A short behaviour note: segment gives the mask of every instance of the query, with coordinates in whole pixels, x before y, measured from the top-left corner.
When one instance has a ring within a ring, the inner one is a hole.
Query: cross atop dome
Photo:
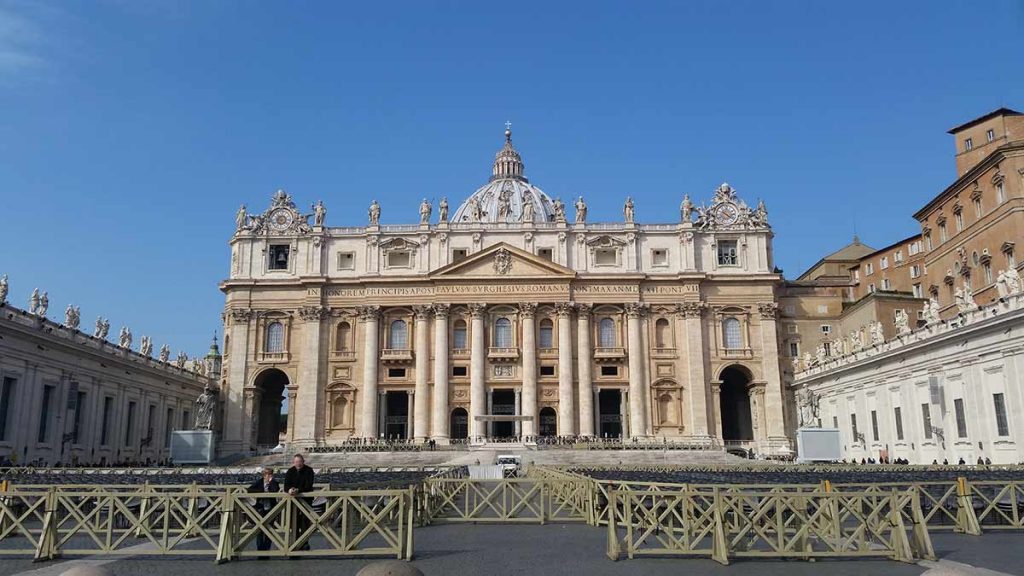
[[[527,181],[523,175],[524,167],[520,156],[513,146],[511,140],[511,122],[506,120],[505,143],[496,155],[492,173],[491,181],[503,179],[517,179]]]

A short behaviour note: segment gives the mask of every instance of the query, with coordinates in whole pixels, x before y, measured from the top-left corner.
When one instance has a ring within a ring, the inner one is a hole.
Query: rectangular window
[[[717,246],[717,253],[718,265],[723,266],[734,266],[738,265],[737,241],[733,240],[719,240]]]
[[[903,440],[904,438],[903,424],[902,422],[901,407],[894,407],[894,415],[895,425],[897,440]]]
[[[101,433],[101,445],[105,446],[109,445],[109,436],[113,404],[113,397],[105,397],[103,404],[102,424]]]
[[[165,423],[164,446],[169,448],[171,444],[171,440],[173,428],[173,420],[174,412],[172,408],[168,408],[166,414]]]
[[[663,249],[656,249],[652,251],[652,264],[655,266],[668,266],[668,260],[667,251]]]
[[[537,254],[540,258],[550,261],[553,261],[553,252],[551,248],[539,248]]]
[[[873,274],[874,270],[873,263],[867,263],[865,266],[865,275],[869,275]]]
[[[926,245],[926,249],[930,251],[933,247],[932,238],[930,234],[929,234],[925,236]]]
[[[617,250],[608,248],[604,248],[595,250],[594,257],[595,265],[600,266],[615,266],[617,263]]]
[[[452,377],[466,377],[468,373],[466,366],[452,366]]]
[[[872,293],[876,292],[876,287],[874,283],[870,283],[868,286],[868,293]]]
[[[910,268],[910,277],[913,278],[917,278],[921,275],[920,270],[920,266],[918,265],[912,265]]]
[[[940,224],[939,226],[939,230],[940,242],[945,242],[947,239],[947,233],[946,228],[944,224]]]
[[[900,250],[894,253],[894,261],[897,263],[901,263],[903,260],[903,255],[902,250]]]
[[[129,447],[133,445],[133,441],[135,418],[136,402],[129,400],[127,412],[127,417],[125,421],[124,446]]]
[[[880,269],[887,269],[889,266],[888,257],[882,257],[880,260]]]
[[[994,130],[989,128],[986,132],[986,137],[988,142],[990,142],[994,141],[995,137]]]
[[[871,418],[872,433],[873,441],[879,441],[879,432],[877,414],[877,410],[872,410],[870,414]]]
[[[989,262],[985,262],[983,265],[983,271],[986,285],[991,284],[993,280],[991,266]]]
[[[795,357],[799,356],[799,346],[798,342],[790,342],[789,347],[790,357]]]
[[[887,291],[892,289],[891,288],[891,283],[890,279],[886,278],[885,277],[882,281],[882,289]]]
[[[995,415],[997,427],[997,434],[1002,437],[1009,436],[1009,432],[1007,416],[1004,395],[1003,393],[995,393],[993,396]]]
[[[613,377],[618,376],[618,366],[609,366],[605,365],[601,367],[601,376],[609,377]]]
[[[954,214],[957,232],[963,231],[963,219],[962,212],[959,211]]]
[[[996,183],[997,201],[998,203],[1002,203],[1005,199],[1005,194],[1003,182],[1000,181]]]
[[[983,213],[982,206],[981,197],[979,196],[973,200],[973,202],[977,218],[981,218]]]
[[[13,395],[13,390],[16,384],[16,379],[12,377],[4,377],[2,384],[3,388],[0,391],[0,441],[7,440],[7,423],[10,412]]]
[[[338,255],[338,270],[355,270],[355,254],[352,252],[340,252]]]
[[[555,376],[555,367],[552,365],[542,365],[540,368],[540,376]]]
[[[289,266],[289,258],[290,246],[286,245],[270,245],[268,252],[268,270],[288,270]]]
[[[86,396],[86,392],[78,391],[75,396],[75,405],[73,419],[72,442],[74,444],[78,444],[80,439],[80,433],[82,425]]]
[[[964,149],[965,151],[969,151],[973,149],[973,142],[971,138],[966,138],[964,141]]]
[[[43,389],[42,401],[40,418],[37,437],[38,443],[43,443],[47,441],[49,433],[49,422],[51,414],[51,408],[55,386],[45,385]]]
[[[853,442],[859,442],[859,433],[857,425],[857,421],[856,414],[851,414],[850,417],[851,427]]]
[[[921,404],[922,416],[922,421],[925,439],[930,440],[932,439],[933,433],[930,414],[930,405],[926,403]]]
[[[834,415],[832,419],[833,427],[834,428],[838,430],[839,427],[838,422],[838,417]]]
[[[923,289],[921,283],[917,283],[913,285],[913,295],[917,298],[923,298]]]
[[[452,262],[458,262],[467,258],[468,254],[468,249],[462,248],[452,249]]]
[[[967,429],[966,418],[963,399],[957,397],[954,401],[957,431],[958,438],[967,438]]]
[[[406,368],[388,368],[388,378],[406,378]]]
[[[831,330],[831,326],[829,325],[820,325],[820,330],[822,334],[830,334]]]
[[[411,267],[411,253],[407,251],[397,251],[395,252],[390,252],[386,254],[386,267],[391,268],[407,268]]]

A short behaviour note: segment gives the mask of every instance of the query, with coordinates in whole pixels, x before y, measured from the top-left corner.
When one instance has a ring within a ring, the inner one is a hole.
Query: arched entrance
[[[467,411],[463,408],[459,407],[452,410],[450,417],[450,438],[454,440],[463,440],[468,438],[468,424],[469,420]]]
[[[732,440],[753,440],[753,432],[749,394],[747,389],[752,379],[751,375],[746,368],[733,365],[723,370],[720,376],[721,383],[720,392],[720,403],[722,430],[722,439],[727,441]]]
[[[599,436],[603,438],[618,438],[622,436],[622,392],[618,389],[601,389],[598,394],[599,412]]]
[[[256,409],[255,436],[256,444],[260,446],[275,446],[279,444],[281,435],[285,430],[287,420],[281,413],[284,400],[284,391],[289,382],[287,375],[279,369],[270,368],[260,373],[256,378],[254,385],[259,391],[259,397]]]
[[[557,415],[555,410],[551,407],[543,407],[539,413],[539,435],[543,437],[553,437],[557,435]]]

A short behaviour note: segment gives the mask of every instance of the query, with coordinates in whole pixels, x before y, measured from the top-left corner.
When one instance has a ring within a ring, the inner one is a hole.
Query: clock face
[[[732,202],[725,202],[718,206],[715,212],[715,216],[719,223],[726,225],[731,225],[735,223],[739,215],[738,208]]]
[[[271,213],[269,220],[270,226],[276,231],[283,231],[288,229],[292,224],[294,220],[294,215],[289,211],[282,208]]]

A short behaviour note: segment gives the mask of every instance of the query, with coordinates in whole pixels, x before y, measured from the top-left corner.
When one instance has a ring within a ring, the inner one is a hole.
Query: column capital
[[[471,317],[482,317],[486,311],[487,305],[482,303],[469,303],[468,306],[470,313]]]
[[[248,309],[232,308],[228,310],[228,316],[230,319],[232,325],[243,325],[248,323],[253,317],[253,311]]]
[[[555,310],[558,316],[563,317],[569,317],[573,312],[575,307],[573,303],[569,302],[558,302],[554,304]]]
[[[576,303],[576,309],[577,313],[580,318],[586,318],[590,316],[593,306],[588,303]]]
[[[320,321],[328,316],[328,309],[323,306],[313,305],[315,306],[303,306],[299,308],[298,312],[301,319],[305,321]]]
[[[628,302],[624,304],[625,311],[628,317],[633,318],[639,318],[645,315],[649,307],[647,304],[640,302]]]
[[[444,319],[449,315],[450,305],[445,303],[432,304],[432,306],[434,315],[439,319]]]
[[[365,322],[370,321],[375,321],[379,320],[381,311],[380,310],[380,306],[372,305],[357,306],[357,312],[361,320]]]
[[[531,318],[535,317],[536,312],[537,308],[537,304],[533,302],[521,302],[519,306],[520,315],[524,318]]]
[[[777,319],[779,304],[775,302],[762,302],[757,304],[760,315],[762,319]]]
[[[428,320],[433,312],[434,310],[432,305],[414,305],[413,308],[414,315],[416,320]]]
[[[700,318],[707,307],[705,301],[695,301],[693,302],[681,302],[676,305],[676,313],[686,318]]]

